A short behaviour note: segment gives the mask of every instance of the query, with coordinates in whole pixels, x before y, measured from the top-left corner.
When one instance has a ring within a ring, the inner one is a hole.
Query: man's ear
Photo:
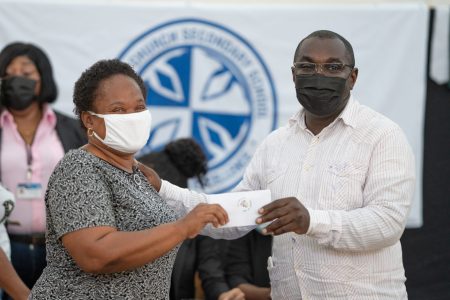
[[[358,68],[354,68],[352,71],[351,76],[350,74],[351,81],[350,90],[352,90],[356,82],[358,75],[358,70],[359,72]]]
[[[86,128],[92,128],[93,126],[93,116],[89,113],[85,111],[82,111],[80,117],[83,123]]]
[[[294,67],[291,67],[292,77],[293,82],[295,83],[295,72]]]

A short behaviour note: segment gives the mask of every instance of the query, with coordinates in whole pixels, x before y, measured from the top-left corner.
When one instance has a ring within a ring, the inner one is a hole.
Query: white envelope
[[[256,219],[261,215],[257,212],[260,208],[271,202],[271,194],[270,190],[259,190],[257,191],[241,192],[217,194],[212,194],[207,196],[207,202],[211,204],[219,204],[227,211],[229,219],[228,223],[221,227],[237,227],[253,225],[257,226]]]

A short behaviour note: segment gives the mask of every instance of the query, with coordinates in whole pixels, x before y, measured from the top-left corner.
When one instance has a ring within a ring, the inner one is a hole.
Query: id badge
[[[42,196],[42,191],[43,189],[41,184],[39,183],[19,183],[16,190],[16,195],[17,199],[32,199],[41,198]]]

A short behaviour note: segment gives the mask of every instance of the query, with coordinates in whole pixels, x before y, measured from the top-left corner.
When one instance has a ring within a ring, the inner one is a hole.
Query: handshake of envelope
[[[238,227],[256,225],[256,220],[260,215],[258,212],[259,209],[271,202],[271,194],[270,190],[260,190],[256,191],[241,192],[218,194],[211,194],[207,196],[207,202],[211,204],[219,204],[228,212],[229,222],[222,227]]]

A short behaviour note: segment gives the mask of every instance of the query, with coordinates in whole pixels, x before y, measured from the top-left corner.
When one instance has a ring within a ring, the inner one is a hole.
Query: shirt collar
[[[50,105],[46,104],[44,104],[43,107],[43,113],[42,120],[48,122],[48,123],[53,129],[56,125],[57,120],[55,112],[53,110]]]
[[[354,128],[356,127],[357,109],[357,105],[352,95],[350,93],[350,98],[346,106],[339,116],[335,120],[342,120],[345,124]],[[305,112],[304,108],[302,108],[294,114],[288,121],[289,126],[293,126],[298,125],[302,130],[306,130],[305,116]],[[334,120],[330,125],[336,122]]]
[[[0,126],[2,129],[5,125],[6,124],[10,124],[14,123],[14,118],[12,114],[5,108],[4,107],[0,115]]]
[[[43,112],[41,122],[45,122],[53,128],[56,126],[56,122],[57,120],[56,115],[52,109],[47,103],[43,104]],[[0,127],[4,127],[5,123],[10,123],[14,122],[14,118],[12,114],[6,109],[3,109],[3,110],[0,115]]]
[[[357,123],[357,104],[352,95],[350,95],[350,98],[346,106],[342,112],[338,117],[337,119],[341,119],[344,123],[345,124],[352,127],[353,128],[355,128]]]

